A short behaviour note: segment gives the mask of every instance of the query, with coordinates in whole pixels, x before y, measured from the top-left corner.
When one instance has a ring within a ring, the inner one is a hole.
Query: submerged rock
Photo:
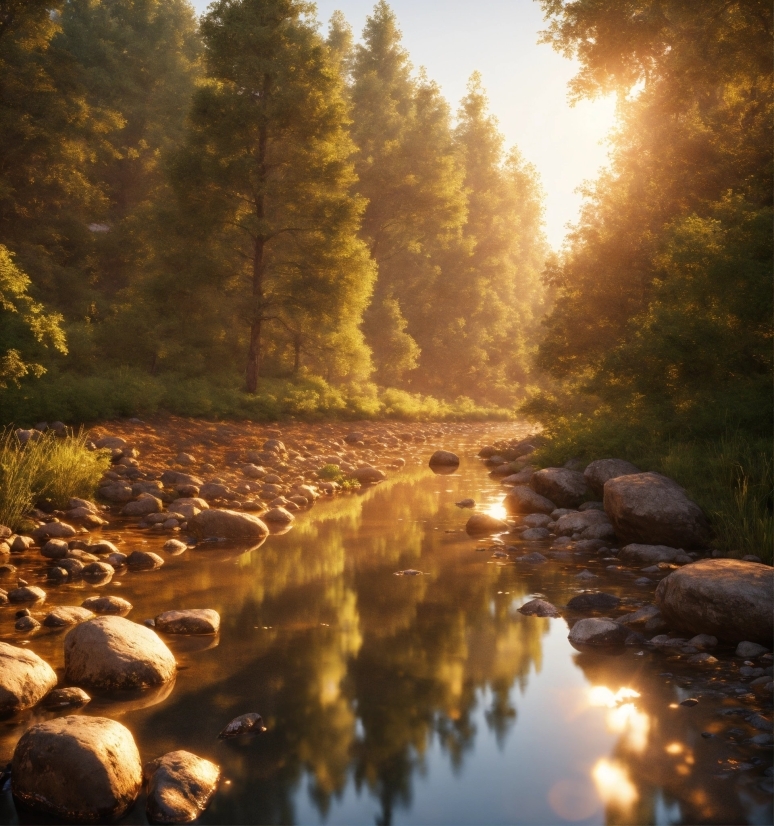
[[[0,717],[8,716],[36,705],[57,683],[57,676],[51,666],[33,652],[0,641]]]
[[[261,715],[256,713],[248,713],[234,718],[218,735],[219,739],[226,739],[244,734],[254,734],[266,732]]]
[[[509,527],[506,522],[484,513],[476,513],[469,518],[466,524],[466,530],[469,535],[487,535],[507,531]]]
[[[193,516],[188,522],[188,527],[198,539],[216,537],[230,539],[262,539],[268,535],[269,531],[265,523],[256,517],[247,514],[229,510],[207,509]]]
[[[22,735],[15,749],[12,762],[12,792],[16,799],[34,810],[74,823],[90,823],[117,819],[123,816],[136,799],[141,789],[142,769],[138,750],[129,730],[115,721],[102,717],[68,716],[35,725]]]
[[[706,547],[710,537],[709,525],[705,516],[697,504],[689,499],[684,489],[672,480],[657,473],[639,473],[608,480],[604,488],[604,507],[617,535],[623,542],[667,546],[671,548],[693,549]]]
[[[147,798],[146,809],[149,820],[153,823],[168,824],[190,823],[198,817],[208,806],[216,790],[220,775],[220,768],[213,763],[186,751],[181,750],[168,753],[146,764],[143,771],[147,787]]]
[[[65,672],[66,678],[75,684],[102,689],[138,688],[163,684],[173,679],[176,672],[176,662],[171,652],[155,633],[142,625],[117,616],[102,616],[78,625],[68,633],[64,640]]]
[[[213,609],[186,609],[184,610],[170,610],[158,615],[155,619],[155,628],[163,633],[174,634],[205,635],[212,635],[217,634],[220,626],[220,615]]]
[[[588,618],[580,620],[573,625],[568,637],[572,645],[597,645],[602,646],[623,645],[630,633],[629,629],[608,618]]]
[[[542,599],[533,599],[521,606],[518,611],[527,616],[550,617],[556,618],[561,616],[559,609],[551,603]]]
[[[65,707],[80,707],[90,702],[91,698],[87,693],[80,688],[76,687],[67,687],[54,689],[43,699],[41,704],[46,708],[53,709],[57,709]]]
[[[661,582],[656,591],[656,601],[666,619],[676,628],[694,633],[706,633],[731,642],[749,641],[770,645],[774,634],[774,569],[768,566],[731,559],[704,559],[674,571]]]

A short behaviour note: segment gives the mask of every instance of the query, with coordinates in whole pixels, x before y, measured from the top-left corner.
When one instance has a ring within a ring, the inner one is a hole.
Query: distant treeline
[[[44,410],[35,399],[61,397],[62,415],[89,416],[83,397],[96,387],[108,395],[129,386],[218,387],[260,394],[265,383],[286,377],[373,396],[375,384],[448,399],[485,398],[489,404],[512,405],[528,381],[547,296],[541,277],[547,253],[538,176],[515,150],[507,152],[477,75],[455,115],[435,84],[410,65],[393,12],[378,2],[357,46],[343,15],[335,14],[324,37],[309,4],[295,0],[219,0],[199,21],[186,0],[0,0],[0,373],[5,421]],[[80,407],[64,399],[81,394]],[[95,400],[93,414],[106,412]]]

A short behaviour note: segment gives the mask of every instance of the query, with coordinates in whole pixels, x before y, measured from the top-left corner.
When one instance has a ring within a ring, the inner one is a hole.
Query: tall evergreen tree
[[[189,213],[190,227],[224,257],[210,268],[209,276],[223,278],[224,288],[233,291],[232,313],[242,318],[247,327],[246,390],[256,392],[266,350],[267,324],[296,336],[336,341],[345,338],[362,353],[357,324],[372,287],[373,273],[365,245],[357,237],[363,203],[350,193],[355,178],[350,158],[354,149],[347,134],[347,109],[342,78],[312,18],[313,7],[297,0],[218,0],[202,20],[208,82],[195,96],[187,142],[174,167],[174,184]]]

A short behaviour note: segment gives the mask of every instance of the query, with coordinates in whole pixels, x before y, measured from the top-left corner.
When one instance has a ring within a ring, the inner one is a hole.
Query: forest
[[[569,94],[575,100],[616,92],[619,116],[606,171],[586,188],[583,210],[561,250],[550,250],[545,237],[539,174],[501,135],[478,74],[457,106],[445,100],[435,82],[412,65],[395,15],[384,0],[376,4],[358,40],[340,12],[323,29],[313,5],[295,0],[219,0],[199,20],[187,0],[0,0],[0,419],[7,424],[50,419],[77,422],[156,411],[268,419],[289,415],[436,417],[534,416],[548,426],[558,449],[583,455],[614,448],[631,453],[676,440],[768,437],[772,424],[772,257],[772,9],[758,0],[592,2],[543,0],[544,42],[579,63]]]

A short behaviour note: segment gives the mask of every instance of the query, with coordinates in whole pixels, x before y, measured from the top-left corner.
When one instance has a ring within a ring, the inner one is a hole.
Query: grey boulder
[[[688,564],[693,560],[682,550],[660,545],[629,544],[620,550],[618,558],[625,563],[641,565],[651,565],[663,562],[674,562],[678,564]]]
[[[503,502],[504,506],[508,514],[524,514],[539,513],[550,514],[554,511],[556,506],[553,502],[526,486],[516,486],[507,494]]]
[[[697,504],[688,498],[684,489],[671,479],[656,473],[639,473],[608,480],[604,488],[604,507],[617,535],[623,542],[662,545],[675,548],[693,549],[706,547],[710,537],[709,525],[705,516]]]
[[[556,618],[561,616],[558,608],[551,603],[542,599],[537,598],[527,602],[517,610],[524,615],[528,616],[549,617]]]
[[[588,486],[596,495],[602,496],[605,483],[611,479],[623,476],[636,474],[641,471],[630,462],[619,459],[601,459],[590,463],[583,472],[584,477]]]
[[[124,815],[136,799],[141,789],[142,771],[138,749],[129,730],[112,719],[79,715],[59,718],[33,726],[21,737],[14,752],[12,763],[12,792],[16,799],[34,810],[74,823],[90,823],[118,819]]]
[[[532,473],[529,484],[534,491],[559,506],[568,508],[575,507],[581,503],[587,494],[587,485],[583,473],[565,468],[546,468]]]
[[[608,618],[601,617],[599,618],[589,618],[581,619],[573,625],[568,637],[571,644],[578,646],[596,645],[600,646],[623,645],[630,632],[628,628]]]
[[[78,625],[69,632],[64,641],[65,677],[74,684],[106,690],[143,687],[161,685],[173,679],[176,673],[176,661],[171,652],[155,633],[146,627],[118,616],[102,616]]]
[[[510,528],[505,522],[497,518],[484,513],[476,513],[469,518],[466,524],[466,532],[470,535],[489,535],[506,531]]]
[[[0,641],[0,717],[8,716],[36,705],[57,683],[56,673],[46,662],[30,650],[20,648]]]
[[[731,559],[704,559],[674,571],[661,582],[656,590],[655,598],[664,617],[676,628],[696,634],[706,633],[730,642],[750,641],[770,646],[774,632],[774,569],[760,564]]]

